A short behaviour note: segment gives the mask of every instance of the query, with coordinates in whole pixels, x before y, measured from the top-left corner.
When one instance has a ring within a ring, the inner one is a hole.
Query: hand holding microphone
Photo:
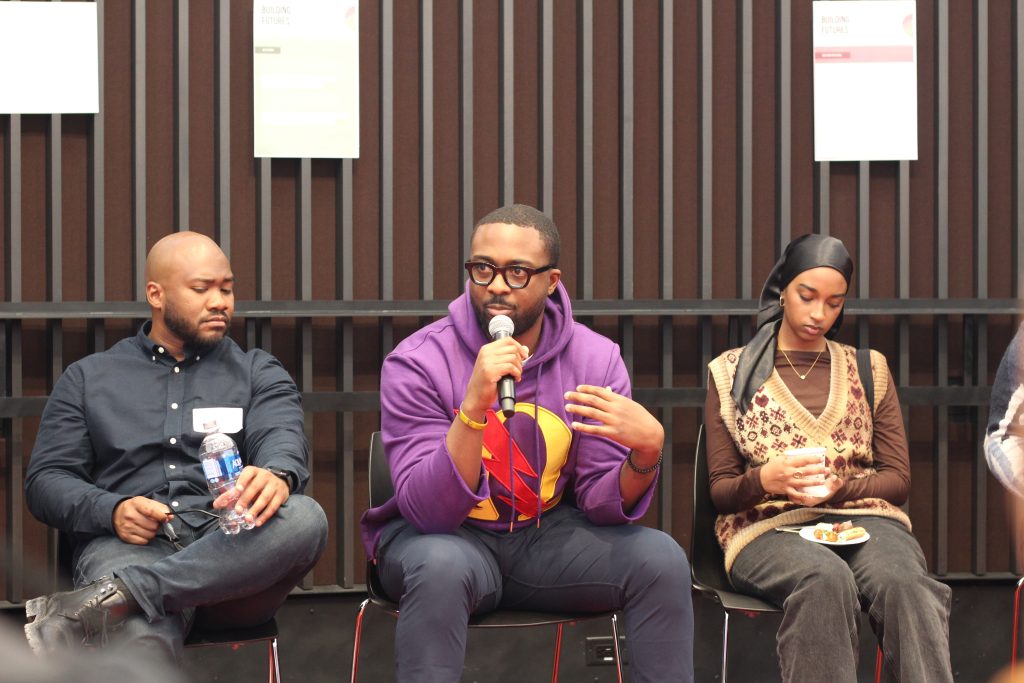
[[[497,400],[506,418],[515,412],[515,383],[522,375],[523,362],[529,355],[529,349],[516,341],[512,336],[514,332],[514,323],[508,316],[500,315],[493,317],[488,326],[488,333],[494,341],[483,346],[478,354],[461,408],[472,418],[478,421]]]
[[[498,382],[498,394],[501,410],[506,418],[514,416],[516,399],[515,388],[515,379],[510,375],[504,375]],[[493,341],[497,341],[512,336],[514,329],[514,322],[506,315],[497,315],[492,318],[488,325],[488,331]]]

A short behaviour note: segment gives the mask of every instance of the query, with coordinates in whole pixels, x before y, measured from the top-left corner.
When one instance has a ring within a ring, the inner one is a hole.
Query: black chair
[[[269,683],[282,683],[278,653],[278,627],[276,621],[273,617],[270,621],[255,626],[231,629],[205,629],[198,626],[194,626],[187,637],[184,645],[188,648],[223,646],[235,646],[241,644],[263,642],[267,642],[268,676]]]
[[[193,626],[184,643],[185,648],[229,646],[261,642],[267,642],[268,674],[268,683],[282,683],[278,652],[278,641],[279,633],[276,619],[272,618],[265,623],[247,627],[219,629],[207,628],[197,625]],[[57,542],[58,589],[65,590],[72,588],[72,548],[70,540],[65,533],[57,532]]]
[[[1017,582],[1014,597],[1013,620],[1011,656],[1011,679],[1014,679],[1015,672],[1016,668],[1019,632],[1019,619],[1021,604],[1022,589],[1024,591],[1024,576]]]
[[[616,613],[581,613],[569,614],[497,609],[486,614],[470,617],[469,628],[520,628],[544,626],[556,626],[552,679],[552,683],[557,683],[564,624],[597,618],[611,618],[614,648],[619,683],[623,681]],[[355,683],[357,679],[363,619],[367,608],[372,605],[397,618],[399,614],[398,605],[387,597],[382,587],[374,564],[368,561],[366,579],[368,598],[361,603],[356,621],[351,677],[351,682]],[[379,431],[371,435],[368,472],[370,508],[381,505],[394,495],[393,486]]]
[[[693,587],[703,595],[721,604],[724,610],[724,618],[721,661],[721,683],[727,683],[727,661],[730,612],[737,611],[751,614],[766,613],[781,613],[781,609],[773,604],[755,597],[735,592],[725,570],[723,551],[718,543],[714,528],[718,513],[711,499],[704,428],[701,424],[698,434],[695,462],[694,485],[694,505],[690,560]],[[876,656],[876,667],[875,682],[880,683],[882,668],[882,652],[880,644]]]

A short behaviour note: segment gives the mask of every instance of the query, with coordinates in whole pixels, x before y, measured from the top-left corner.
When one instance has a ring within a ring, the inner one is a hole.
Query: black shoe
[[[139,605],[121,579],[106,576],[79,589],[35,598],[26,602],[26,615],[29,621],[24,628],[30,646],[36,653],[41,654],[92,644],[93,636],[100,635],[100,645],[105,644],[107,632],[122,624],[127,617],[141,612]]]

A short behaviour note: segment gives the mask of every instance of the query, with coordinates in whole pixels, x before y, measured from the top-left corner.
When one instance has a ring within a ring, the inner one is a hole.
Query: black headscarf
[[[814,234],[807,234],[792,240],[768,276],[761,293],[757,318],[757,332],[741,353],[732,388],[731,395],[743,414],[748,410],[752,397],[768,378],[774,369],[777,333],[783,313],[780,299],[782,290],[800,273],[816,267],[831,267],[841,273],[848,285],[852,276],[853,266],[852,260],[841,240],[832,237]],[[824,335],[831,340],[840,329],[843,319],[843,310],[832,326]]]

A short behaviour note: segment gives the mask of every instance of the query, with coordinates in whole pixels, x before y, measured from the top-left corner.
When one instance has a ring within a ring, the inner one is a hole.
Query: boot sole
[[[45,614],[47,604],[49,600],[47,596],[41,596],[27,601],[25,606],[26,616],[30,621],[24,625],[24,629],[28,643],[33,652],[40,655],[46,655],[47,651],[44,644],[37,633],[40,622],[37,619]]]

